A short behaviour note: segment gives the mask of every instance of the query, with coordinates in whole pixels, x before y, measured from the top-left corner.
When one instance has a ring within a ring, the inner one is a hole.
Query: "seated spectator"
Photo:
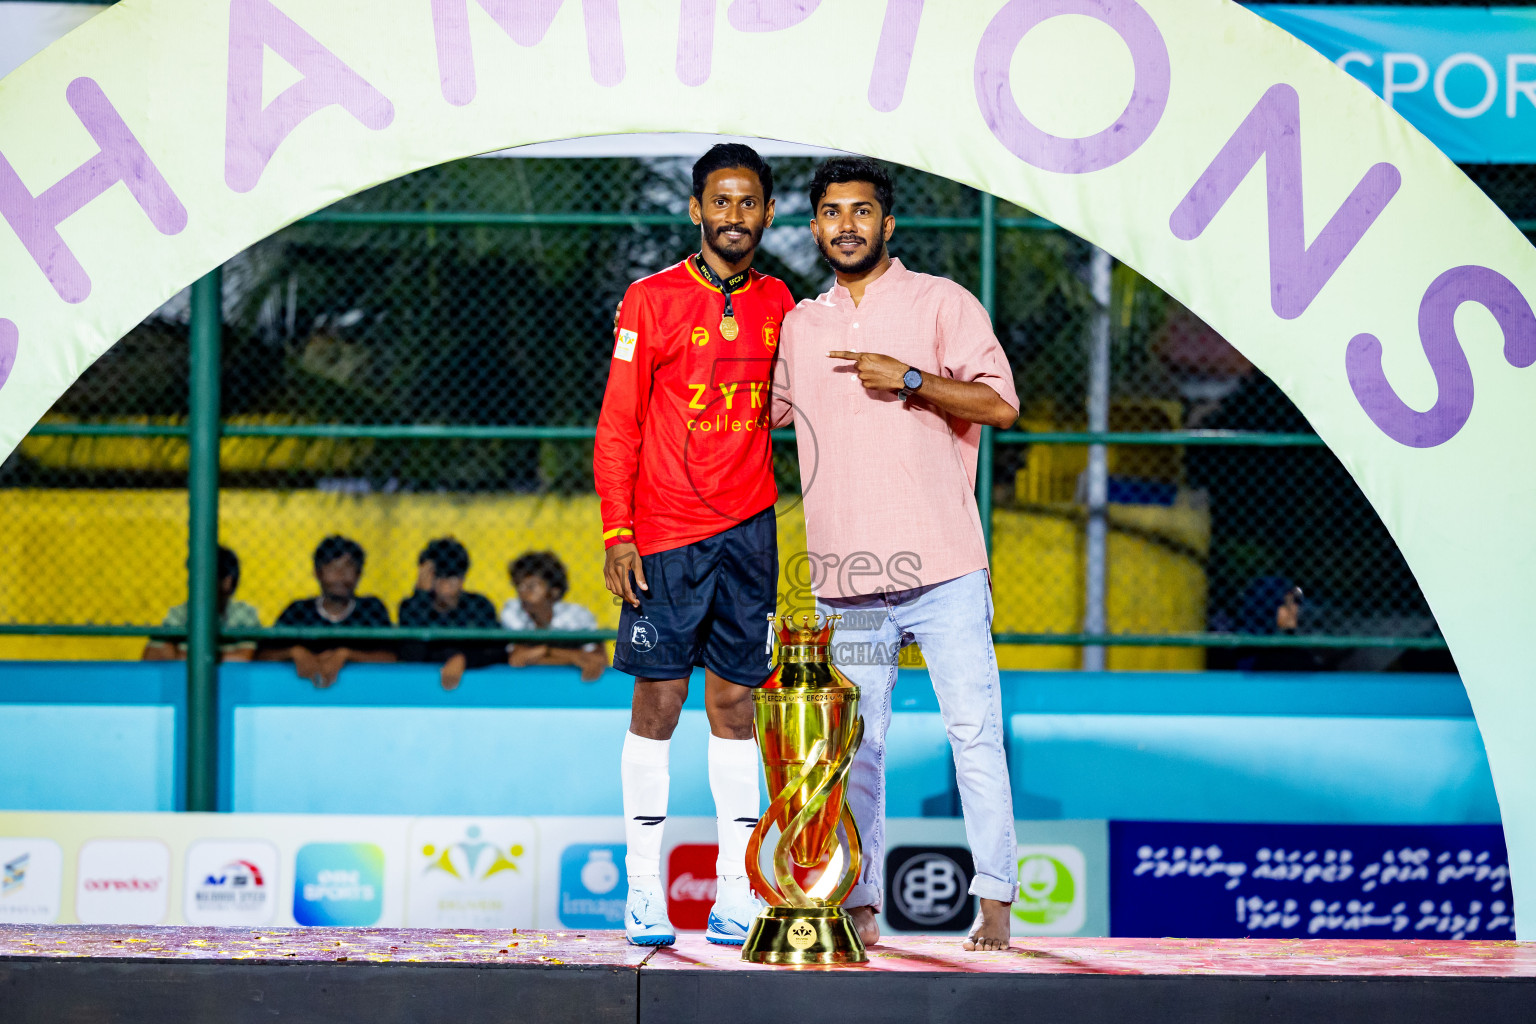
[[[253,605],[232,599],[239,585],[240,565],[237,555],[229,548],[220,546],[217,551],[217,599],[218,627],[221,633],[228,629],[256,629],[261,627],[258,613]],[[143,652],[142,659],[146,661],[184,660],[188,654],[186,641],[151,637]],[[225,662],[246,662],[252,660],[256,649],[255,640],[231,640],[218,643],[219,659]],[[163,627],[185,630],[189,622],[188,604],[184,602],[170,609],[162,622]]]
[[[1243,593],[1239,615],[1239,631],[1246,635],[1271,636],[1296,636],[1303,607],[1302,589],[1283,577],[1267,576],[1254,579]],[[1235,668],[1240,671],[1267,671],[1310,672],[1327,670],[1332,667],[1328,659],[1315,650],[1303,647],[1254,647],[1237,648],[1235,652]]]
[[[313,554],[314,573],[320,587],[320,596],[292,601],[276,620],[274,626],[330,629],[387,628],[392,625],[386,606],[376,597],[355,595],[366,558],[363,548],[350,538],[334,535],[324,538]],[[389,642],[340,638],[335,639],[279,640],[265,641],[257,648],[257,661],[293,661],[299,677],[310,680],[319,689],[335,684],[342,668],[349,663],[385,663],[397,661]]]
[[[585,607],[563,600],[568,584],[566,568],[553,552],[526,552],[510,564],[509,572],[518,596],[505,604],[501,613],[501,625],[510,630],[596,630],[598,625],[593,613]],[[515,668],[531,665],[572,665],[578,667],[583,681],[592,682],[600,677],[607,666],[607,657],[601,643],[520,643],[508,646],[508,663]]]
[[[475,628],[496,629],[499,625],[493,603],[483,595],[464,591],[464,579],[470,564],[469,556],[462,544],[450,537],[431,541],[419,556],[417,590],[399,605],[399,622],[402,627],[423,628]],[[457,689],[465,670],[501,663],[504,647],[498,642],[444,641],[408,641],[401,646],[401,660],[441,664],[440,681],[445,690]]]

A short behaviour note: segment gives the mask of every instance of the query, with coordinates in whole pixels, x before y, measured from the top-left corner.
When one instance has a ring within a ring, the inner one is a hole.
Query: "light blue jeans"
[[[822,615],[842,614],[834,635],[833,662],[859,688],[865,735],[849,775],[849,802],[863,838],[863,869],[845,905],[881,908],[884,892],[885,746],[900,649],[915,642],[923,652],[952,750],[968,841],[976,872],[969,891],[978,897],[1010,902],[1016,897],[1017,857],[1010,781],[1004,747],[999,674],[991,637],[992,601],[987,572],[980,570],[959,578],[919,588],[878,595],[817,600]]]

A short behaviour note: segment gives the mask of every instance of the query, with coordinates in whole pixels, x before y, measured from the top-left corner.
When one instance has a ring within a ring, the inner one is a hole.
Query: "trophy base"
[[[864,963],[869,959],[849,915],[840,907],[830,906],[810,908],[768,907],[756,918],[743,946],[742,960],[753,963],[787,966]]]

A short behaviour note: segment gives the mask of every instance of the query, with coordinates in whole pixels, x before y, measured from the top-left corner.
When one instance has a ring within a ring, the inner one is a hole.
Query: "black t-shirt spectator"
[[[356,597],[352,609],[342,619],[334,620],[324,615],[319,608],[320,598],[301,599],[290,603],[273,625],[283,627],[330,628],[340,629],[355,628],[391,627],[392,623],[386,606],[377,596]],[[263,642],[266,648],[286,649],[295,646],[302,646],[316,654],[343,647],[361,651],[389,650],[392,644],[385,641],[339,638],[335,640],[323,639],[310,639],[299,641],[282,639]]]
[[[501,625],[495,607],[489,599],[477,593],[462,593],[456,606],[448,611],[439,611],[431,592],[419,591],[401,602],[399,609],[400,627],[423,628],[475,628],[500,629]],[[465,655],[468,668],[474,668],[503,663],[506,659],[505,644],[499,641],[487,642],[448,640],[432,642],[408,641],[401,645],[400,656],[402,661],[423,662],[441,664],[457,653]]]

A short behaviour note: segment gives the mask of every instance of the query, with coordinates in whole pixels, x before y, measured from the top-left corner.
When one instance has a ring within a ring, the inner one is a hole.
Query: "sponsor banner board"
[[[1113,935],[1140,936],[1449,939],[1514,939],[1513,908],[1503,831],[1498,825],[1405,826],[1110,822]]]
[[[0,812],[0,923],[148,923],[251,927],[303,925],[582,930],[620,929],[628,891],[624,823],[619,817],[425,817],[232,814]],[[1104,822],[1017,822],[1021,887],[1013,924],[1015,934],[1107,935],[1107,836]],[[888,893],[883,926],[888,931],[964,931],[974,916],[975,902],[969,893],[972,865],[961,820],[894,818],[887,822],[885,861]],[[671,817],[665,824],[661,866],[672,922],[680,930],[703,930],[716,894],[716,823],[712,817]],[[807,887],[819,881],[813,871],[797,873]]]

